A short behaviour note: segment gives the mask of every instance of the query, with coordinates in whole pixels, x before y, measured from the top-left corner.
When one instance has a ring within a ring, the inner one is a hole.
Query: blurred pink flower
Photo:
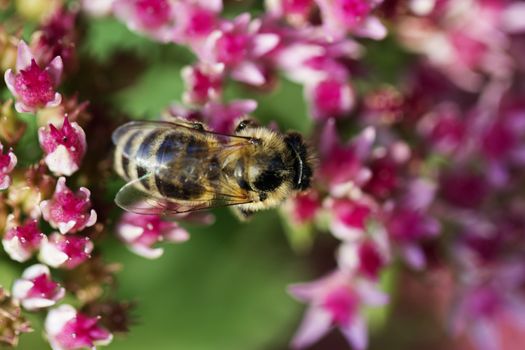
[[[175,16],[173,7],[173,3],[169,0],[115,0],[113,3],[113,12],[117,18],[125,22],[130,30],[145,34],[154,39],[164,42],[168,42],[174,39],[174,25]]]
[[[383,0],[317,0],[321,12],[323,31],[329,40],[338,40],[350,33],[359,36],[371,38],[377,40],[383,39],[387,34],[387,30],[377,17],[371,14],[372,10]]]
[[[328,79],[319,81],[311,85],[307,85],[305,91],[306,99],[309,103],[313,117],[318,120],[326,120],[332,118],[347,116],[353,107],[355,98],[353,89],[349,83],[335,78]]]
[[[86,145],[85,134],[82,128],[76,122],[70,123],[68,117],[65,117],[60,130],[50,123],[48,127],[41,127],[38,132],[39,141],[45,155],[44,159],[49,169],[58,176],[63,175],[69,176],[77,171],[84,156],[86,151]]]
[[[6,231],[2,238],[2,244],[6,253],[8,254],[11,259],[20,262],[24,262],[30,259],[34,252],[39,249],[41,243],[45,236],[39,228],[36,220],[29,220],[23,225],[18,226],[15,224],[13,215],[8,215],[6,226]]]
[[[173,3],[173,10],[176,24],[174,28],[174,42],[188,45],[198,53],[208,36],[219,26],[220,20],[218,16],[222,9],[222,0],[184,0]]]
[[[309,303],[308,309],[300,326],[291,343],[292,348],[306,348],[317,341],[333,327],[338,327],[345,337],[354,349],[361,350],[366,349],[368,341],[368,334],[366,322],[361,312],[361,308],[365,306],[384,306],[388,301],[388,296],[376,289],[375,285],[369,282],[355,279],[352,275],[342,271],[335,271],[329,275],[315,281],[308,283],[292,285],[289,288],[289,293],[298,300]]]
[[[390,261],[390,249],[385,230],[377,230],[368,237],[363,236],[359,240],[343,242],[339,247],[337,256],[338,260],[338,265],[341,270],[345,270],[373,281],[377,281],[382,270]]]
[[[372,217],[373,211],[373,203],[369,201],[361,200],[360,201],[347,198],[330,198],[326,205],[331,214],[330,231],[334,236],[343,241],[350,240],[357,240],[363,236],[368,222]]]
[[[53,233],[43,241],[41,247],[39,255],[39,260],[47,265],[56,268],[61,268],[72,269],[89,259],[94,246],[91,240],[87,237],[76,235],[64,235],[57,233]]]
[[[198,64],[193,66],[187,66],[182,69],[181,73],[186,86],[186,89],[183,96],[183,102],[190,104],[203,104],[211,100],[216,100],[220,97],[222,90],[224,66],[221,64],[208,65],[202,64]]]
[[[313,12],[316,5],[314,0],[265,0],[267,11],[273,16],[286,18],[289,23],[296,26],[301,26],[306,24],[309,20]]]
[[[315,191],[310,189],[310,191],[296,195],[288,201],[288,209],[290,210],[292,218],[296,224],[301,224],[310,221],[314,219],[317,213],[321,208],[320,195]]]
[[[76,232],[95,224],[97,217],[96,212],[91,208],[90,195],[90,191],[86,188],[82,187],[74,194],[66,185],[66,181],[64,177],[59,177],[54,195],[50,200],[42,201],[40,207],[44,218],[53,228],[57,228],[63,234]]]
[[[321,160],[319,168],[319,175],[323,181],[329,188],[331,192],[337,194],[351,185],[360,186],[370,179],[371,172],[364,164],[371,151],[372,145],[375,139],[375,130],[372,128],[366,128],[358,135],[352,139],[346,144],[342,144],[336,130],[335,120],[331,119],[326,122],[321,134],[319,153]]]
[[[12,170],[13,170],[17,163],[17,158],[12,149],[9,149],[5,155],[3,152],[3,146],[0,141],[0,191],[8,188],[11,183],[11,178],[9,175]]]
[[[163,241],[180,243],[188,240],[189,236],[188,232],[182,228],[174,221],[163,221],[160,216],[152,215],[139,215],[132,213],[125,213],[122,217],[117,226],[117,235],[126,243],[130,250],[141,256],[151,259],[159,258],[163,253],[164,249],[152,247],[156,244]]]
[[[44,327],[48,338],[53,350],[72,350],[86,348],[94,349],[98,346],[107,345],[112,341],[113,335],[98,325],[99,318],[95,317],[90,317],[78,312],[70,305],[66,304],[50,310],[46,318]]]
[[[46,265],[36,264],[26,268],[22,275],[22,278],[15,281],[12,288],[12,293],[13,297],[21,301],[22,306],[28,310],[33,310],[50,307],[56,304],[56,302],[63,298],[65,294],[65,289],[51,279],[49,268]]]
[[[63,68],[62,60],[60,56],[55,57],[47,66],[45,69],[40,68],[26,43],[21,39],[18,45],[16,68],[16,74],[9,68],[5,73],[5,81],[7,86],[16,99],[15,108],[19,113],[28,112],[34,112],[41,108],[58,106],[60,104],[62,97],[55,89],[59,84]]]
[[[208,38],[202,51],[199,55],[201,60],[206,63],[222,63],[233,79],[252,85],[260,86],[266,83],[265,69],[262,65],[262,58],[279,44],[279,36],[273,33],[265,33],[259,31],[262,23],[259,21],[251,21],[250,15],[246,13],[237,17],[231,21],[226,21],[222,22],[219,29],[212,32]]]

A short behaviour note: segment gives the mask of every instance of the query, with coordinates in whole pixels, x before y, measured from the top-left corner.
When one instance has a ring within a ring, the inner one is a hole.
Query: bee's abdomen
[[[121,135],[117,145],[115,156],[115,168],[118,174],[129,181],[141,179],[138,187],[154,194],[169,198],[181,200],[189,200],[200,198],[205,190],[206,183],[205,179],[208,165],[207,156],[207,144],[205,139],[184,130],[151,129],[153,130],[131,130]]]

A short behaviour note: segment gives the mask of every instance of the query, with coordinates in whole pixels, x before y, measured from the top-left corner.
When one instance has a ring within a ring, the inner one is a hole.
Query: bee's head
[[[311,158],[309,152],[308,147],[299,133],[295,132],[288,132],[285,137],[285,142],[291,153],[293,161],[293,189],[300,191],[304,191],[310,187],[312,175],[313,175]]]

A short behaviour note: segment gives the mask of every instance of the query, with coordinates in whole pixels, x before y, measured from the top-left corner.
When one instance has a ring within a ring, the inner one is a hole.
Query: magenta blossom
[[[339,268],[370,280],[377,281],[382,270],[390,261],[390,248],[387,235],[384,230],[376,230],[368,237],[362,237],[356,241],[347,241],[340,245],[337,256]]]
[[[266,0],[265,3],[269,13],[273,16],[279,17],[283,17],[290,23],[295,26],[302,26],[306,24],[310,19],[310,17],[313,12],[315,8],[315,0]]]
[[[62,99],[60,94],[54,90],[58,86],[63,68],[62,60],[59,55],[53,59],[45,69],[40,68],[26,43],[22,39],[18,45],[18,49],[16,67],[16,74],[9,68],[5,73],[5,81],[7,86],[16,99],[15,108],[19,113],[28,112],[34,112],[41,108],[58,106]]]
[[[279,43],[280,37],[275,33],[260,33],[261,21],[256,21],[250,22],[250,14],[243,14],[230,21],[224,21],[221,25],[219,29],[211,33],[205,44],[202,51],[199,55],[202,61],[208,63],[222,63],[229,72],[232,78],[238,81],[257,86],[261,86],[267,82],[265,74],[265,70],[261,63],[262,58],[276,47]]]
[[[132,213],[125,213],[122,217],[117,227],[117,234],[128,246],[132,251],[139,255],[151,259],[159,258],[163,253],[163,248],[153,248],[154,245],[161,241],[176,242],[183,242],[189,239],[189,235],[187,231],[180,227],[173,221],[163,221],[159,216],[153,215],[139,215]]]
[[[372,218],[374,203],[364,198],[360,200],[354,200],[347,198],[331,198],[327,200],[325,205],[329,210],[331,214],[331,219],[330,230],[333,235],[342,240],[356,240],[362,237],[366,229],[367,222]]]
[[[57,233],[52,233],[54,234],[43,240],[39,256],[39,260],[47,265],[56,268],[61,268],[72,269],[89,259],[94,246],[92,242],[89,238],[76,235],[64,235]]]
[[[11,178],[9,174],[13,169],[16,165],[17,161],[17,157],[10,148],[7,153],[3,155],[3,146],[0,142],[0,191],[8,188],[11,183]]]
[[[70,123],[67,117],[65,117],[61,129],[58,129],[50,123],[48,127],[41,127],[38,132],[40,144],[45,154],[45,161],[49,169],[57,175],[64,175],[69,176],[77,171],[86,151],[86,145],[85,134],[82,128],[76,122]]]
[[[365,306],[382,306],[388,302],[388,297],[369,282],[355,279],[351,274],[341,271],[337,271],[331,274],[313,282],[289,286],[289,293],[299,300],[310,304],[303,321],[293,339],[291,344],[293,348],[306,348],[317,341],[333,327],[339,328],[353,348],[359,350],[365,350],[368,342],[367,325],[360,309]]]
[[[94,349],[100,345],[107,345],[112,341],[113,335],[98,325],[99,318],[95,317],[90,317],[78,312],[71,305],[65,304],[51,310],[48,314],[45,321],[45,330],[53,350],[71,350],[87,348]]]
[[[287,203],[287,208],[291,213],[292,218],[296,224],[300,224],[314,220],[316,215],[321,208],[321,204],[319,194],[315,191],[312,190],[305,193],[299,194],[291,198]]]
[[[13,285],[12,292],[13,297],[21,301],[22,306],[28,310],[34,310],[42,308],[46,308],[55,305],[56,302],[64,297],[65,293],[65,289],[51,279],[51,275],[48,267],[40,264],[36,264],[27,268],[22,274],[22,278],[15,281]]]
[[[64,177],[59,177],[54,195],[50,200],[42,201],[40,207],[44,218],[53,228],[57,228],[63,234],[76,232],[95,224],[97,217],[96,212],[91,208],[90,197],[90,191],[86,188],[82,187],[74,194],[66,185],[66,181]]]
[[[7,217],[6,231],[2,238],[2,243],[5,251],[14,261],[24,262],[30,259],[34,252],[39,249],[41,242],[45,237],[39,228],[36,220],[29,220],[23,225],[19,226],[15,226],[13,214]]]
[[[208,36],[219,26],[220,20],[218,16],[222,9],[222,0],[182,0],[174,3],[173,6],[176,25],[174,29],[174,41],[178,43],[188,45],[197,52],[201,49]]]
[[[211,100],[217,100],[220,96],[222,92],[222,89],[224,66],[221,64],[210,65],[201,64],[194,66],[188,66],[183,68],[181,73],[186,86],[186,90],[183,96],[184,102],[190,104],[203,104]]]
[[[366,37],[378,40],[382,39],[387,35],[387,30],[377,17],[371,14],[372,10],[383,0],[317,0],[321,12],[323,27],[323,33],[331,40],[337,40],[345,36],[349,33],[359,36]]]
[[[168,42],[174,39],[174,17],[173,3],[169,0],[115,0],[113,3],[113,11],[116,17],[125,22],[130,30],[145,34],[154,39],[164,42]]]
[[[361,185],[365,183],[371,176],[370,170],[364,166],[364,162],[371,152],[372,145],[375,139],[375,130],[372,128],[367,128],[345,145],[340,142],[336,131],[335,120],[331,119],[327,122],[321,134],[320,151],[321,163],[319,167],[319,175],[328,185],[331,192],[338,195],[347,190],[348,186]]]
[[[350,84],[347,82],[332,78],[319,81],[311,85],[307,85],[306,90],[305,88],[306,99],[310,104],[311,112],[314,118],[318,120],[327,120],[327,119],[340,117],[348,115],[354,105],[354,92]]]

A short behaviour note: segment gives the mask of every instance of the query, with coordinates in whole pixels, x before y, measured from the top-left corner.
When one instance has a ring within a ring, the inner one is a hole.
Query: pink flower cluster
[[[6,191],[13,212],[8,217],[1,240],[4,250],[11,259],[21,263],[28,261],[37,253],[42,264],[35,264],[27,268],[19,279],[14,282],[12,289],[12,298],[28,311],[44,310],[54,305],[64,297],[66,290],[54,279],[49,267],[73,269],[87,262],[94,248],[93,238],[79,233],[97,222],[97,215],[93,207],[89,189],[82,187],[75,193],[66,185],[66,177],[58,178],[54,193],[51,193],[47,179],[51,177],[42,173],[32,177],[37,171],[33,169],[19,170],[27,176],[26,194],[20,194],[20,183],[14,184],[11,175],[17,163],[17,158],[11,148],[4,154],[0,143],[0,190]],[[62,56],[51,58],[55,51],[72,54],[72,47],[61,41],[64,46],[58,47],[51,36],[67,36],[66,30],[60,30],[58,20],[63,15],[71,21],[74,15],[63,9],[42,28],[44,32],[34,38],[36,57],[26,42],[19,40],[16,61],[16,73],[9,69],[5,72],[6,85],[16,100],[15,108],[18,113],[39,113],[51,108],[59,107],[63,100],[61,94],[56,90],[60,83],[63,67]],[[77,122],[71,122],[66,114],[58,127],[51,123],[41,127],[38,134],[43,154],[43,162],[52,174],[70,176],[80,169],[86,150],[86,137],[84,131]],[[113,336],[98,325],[98,318],[91,318],[79,313],[70,305],[63,305],[47,313],[46,332],[53,349],[68,350],[92,347],[96,344],[108,344]],[[45,234],[41,227],[41,219],[60,232]],[[37,206],[26,212],[24,207],[16,206],[32,199]],[[20,219],[23,215],[29,216],[23,223]]]

